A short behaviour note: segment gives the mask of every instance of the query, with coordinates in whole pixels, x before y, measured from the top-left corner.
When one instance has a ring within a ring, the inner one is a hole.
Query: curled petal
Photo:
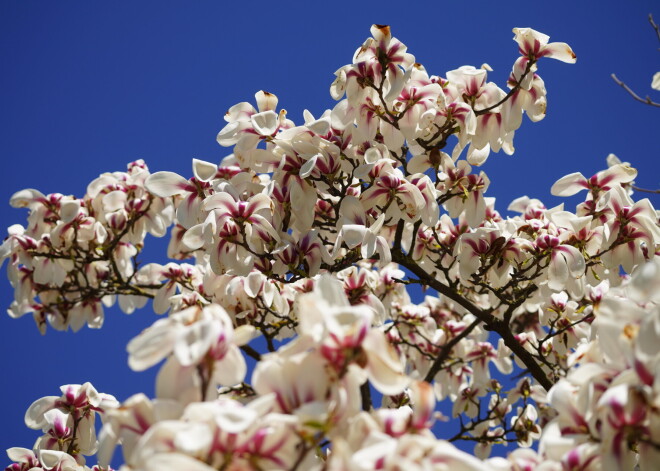
[[[251,116],[251,121],[254,128],[260,135],[264,136],[268,136],[273,135],[276,131],[279,125],[278,115],[274,111],[271,110],[260,113]]]
[[[543,50],[544,57],[552,58],[566,63],[576,63],[576,56],[569,45],[565,43],[561,42],[556,42],[547,44]]]
[[[182,194],[188,191],[189,183],[185,178],[173,172],[162,171],[164,172],[157,172],[149,176],[145,182],[145,185],[148,191],[157,196],[164,197],[168,197]]]
[[[551,188],[551,194],[555,196],[571,196],[588,187],[586,178],[581,173],[577,172],[565,176],[558,180]]]

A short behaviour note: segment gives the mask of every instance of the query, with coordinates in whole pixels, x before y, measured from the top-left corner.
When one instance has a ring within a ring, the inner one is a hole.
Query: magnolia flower
[[[300,321],[300,331],[303,337],[299,341],[301,347],[310,341],[317,345],[322,355],[339,374],[349,367],[360,369],[378,391],[384,394],[399,394],[407,385],[409,380],[403,372],[403,365],[398,355],[381,330],[377,328],[372,328],[371,324],[374,313],[372,309],[364,305],[350,306],[340,283],[324,275],[319,280],[312,294],[303,295],[298,298],[296,307]]]
[[[235,330],[227,313],[219,305],[211,304],[202,308],[194,306],[172,314],[168,318],[159,320],[131,341],[127,347],[129,355],[129,366],[136,371],[142,371],[168,357],[167,361],[160,370],[158,381],[158,396],[164,398],[185,398],[189,401],[209,394],[219,385],[233,385],[243,380],[247,369],[244,359],[238,347],[250,340],[253,328],[246,326]]]
[[[605,192],[615,187],[632,181],[637,175],[637,170],[623,164],[619,164],[597,173],[587,180],[582,174],[578,172],[567,175],[563,177],[554,184],[551,189],[551,193],[556,196],[571,196],[584,189],[587,189],[594,193],[594,199],[598,196],[600,192]]]
[[[569,281],[569,278],[577,279],[585,275],[586,264],[584,258],[578,249],[570,245],[562,244],[559,238],[548,235],[543,235],[535,241],[536,248],[542,251],[546,251],[550,253],[550,259],[547,274],[549,288],[556,291],[562,290]]]
[[[413,222],[420,217],[420,213],[425,206],[425,201],[419,188],[410,182],[399,172],[395,170],[390,173],[379,176],[372,186],[368,189],[360,196],[360,200],[365,209],[380,208],[385,212],[385,219],[396,219],[401,218]]]
[[[385,218],[383,214],[374,222],[367,227],[368,221],[365,211],[357,198],[353,196],[348,196],[343,199],[340,211],[342,216],[338,223],[339,230],[331,256],[336,259],[343,242],[350,250],[360,246],[361,255],[365,258],[371,258],[377,252],[384,266],[391,258],[389,245],[385,238],[380,234]]]
[[[98,393],[89,382],[82,385],[66,385],[61,387],[62,396],[48,396],[35,401],[28,409],[25,415],[25,422],[28,427],[44,431],[45,435],[38,439],[35,448],[39,453],[40,460],[50,467],[54,467],[53,462],[58,462],[63,458],[57,454],[48,453],[49,449],[58,452],[70,450],[76,450],[75,454],[92,455],[97,450],[95,419],[97,414],[102,414],[118,405],[114,397],[108,394]],[[71,460],[75,463],[74,459],[67,455]],[[49,457],[44,461],[45,456]]]
[[[164,198],[175,196],[183,197],[183,201],[179,202],[176,212],[176,217],[179,224],[185,228],[189,228],[198,223],[205,218],[205,214],[202,210],[202,203],[205,197],[211,190],[210,184],[206,181],[195,178],[188,180],[173,172],[156,172],[147,178],[145,185],[148,190],[155,195]]]
[[[520,52],[525,57],[530,60],[537,60],[543,57],[553,58],[568,63],[576,63],[576,57],[570,47],[565,43],[556,42],[552,43],[548,43],[550,37],[530,28],[513,28],[514,35],[514,40],[518,43]]]

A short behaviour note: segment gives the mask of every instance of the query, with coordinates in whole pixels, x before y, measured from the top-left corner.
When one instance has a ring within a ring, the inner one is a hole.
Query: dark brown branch
[[[368,412],[371,410],[372,406],[371,394],[369,382],[367,381],[361,385],[360,389],[361,393],[362,405],[362,410]]]
[[[431,382],[437,373],[441,370],[449,356],[453,347],[470,334],[481,322],[482,320],[476,319],[458,335],[453,338],[446,344],[442,348],[442,352],[435,359],[425,378],[425,382]]]
[[[521,88],[521,84],[524,80],[531,70],[532,66],[537,62],[533,59],[528,62],[524,72],[519,79],[517,79],[516,85],[507,93],[508,94],[495,104],[483,109],[479,110],[474,110],[475,115],[479,116],[489,112],[494,109],[503,104],[509,99]]]
[[[261,356],[259,352],[253,348],[248,345],[243,345],[240,347],[242,351],[252,358],[257,361],[261,361]]]
[[[532,354],[526,350],[513,333],[507,323],[498,319],[491,313],[476,306],[458,293],[442,283],[435,279],[433,275],[428,273],[414,262],[411,258],[404,254],[399,250],[392,250],[392,257],[393,260],[409,270],[420,279],[425,281],[428,286],[434,289],[439,293],[454,301],[476,317],[481,321],[485,323],[487,328],[495,332],[501,336],[505,344],[523,363],[530,373],[541,385],[544,389],[548,390],[553,386],[553,382],[549,379],[541,367],[534,358]]]

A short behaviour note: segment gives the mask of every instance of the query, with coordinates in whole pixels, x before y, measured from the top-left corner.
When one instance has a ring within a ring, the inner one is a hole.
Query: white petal
[[[204,161],[196,159],[193,159],[193,173],[198,180],[204,181],[208,181],[212,179],[215,175],[217,171],[217,165]]]
[[[551,188],[551,194],[555,196],[571,196],[586,188],[587,180],[581,173],[577,172],[565,176],[559,179]]]
[[[186,327],[182,335],[177,338],[174,347],[174,353],[178,359],[182,366],[187,366],[197,364],[208,351],[219,336],[221,329],[220,325],[214,320],[205,320],[196,322]]]
[[[77,217],[80,211],[80,201],[76,199],[72,200],[68,200],[62,201],[61,205],[60,214],[61,218],[64,223],[68,223]]]
[[[265,136],[269,136],[275,133],[279,125],[279,121],[277,113],[273,111],[265,111],[251,116],[251,121],[254,128],[260,135]]]
[[[188,192],[189,182],[181,176],[173,172],[162,171],[164,172],[157,172],[149,176],[145,182],[145,186],[149,192],[161,197],[169,197],[175,195],[179,195]]]
[[[44,416],[46,412],[54,408],[56,402],[59,398],[56,396],[48,396],[37,400],[32,403],[26,412],[24,420],[27,427],[38,430],[43,428],[47,422]]]
[[[180,471],[184,470],[189,471],[214,471],[215,468],[210,467],[204,463],[184,454],[178,453],[161,453],[149,456],[140,468],[146,471]]]
[[[656,90],[660,90],[660,71],[658,72],[656,72],[653,77],[651,87]]]
[[[547,45],[543,50],[545,57],[552,58],[559,60],[566,63],[576,63],[576,56],[568,44],[560,42],[555,42]]]
[[[187,230],[184,234],[182,238],[182,242],[185,247],[191,250],[196,250],[200,248],[204,245],[204,229],[207,223],[201,223],[193,226]]]
[[[411,379],[403,373],[403,367],[393,346],[387,341],[383,332],[375,330],[371,330],[365,339],[362,345],[368,357],[367,369],[369,375],[369,379],[376,389],[383,394],[388,395],[400,394],[408,385]]]
[[[255,98],[257,103],[258,108],[260,112],[274,110],[276,109],[278,102],[277,96],[271,93],[261,90],[255,94]]]
[[[103,205],[103,209],[107,212],[111,212],[123,209],[126,201],[126,193],[123,191],[117,190],[111,192],[104,195],[102,199]]]
[[[245,360],[241,352],[238,347],[232,345],[222,360],[216,362],[214,368],[213,379],[210,383],[216,383],[212,387],[216,388],[218,384],[225,386],[232,386],[243,381],[247,372],[247,368]]]
[[[129,342],[127,346],[127,350],[129,354],[129,367],[135,371],[142,371],[156,364],[168,355],[172,350],[176,338],[180,329],[174,327],[169,319],[161,319]]]
[[[40,191],[33,189],[24,189],[13,194],[10,199],[10,205],[15,208],[27,207],[37,199],[46,198]]]
[[[355,224],[347,224],[342,227],[340,232],[343,237],[343,239],[349,249],[351,249],[363,243],[363,242],[368,231],[364,226]]]
[[[477,166],[481,166],[487,159],[490,153],[490,146],[486,145],[481,149],[476,149],[474,145],[470,145],[467,154],[467,161],[472,165]]]

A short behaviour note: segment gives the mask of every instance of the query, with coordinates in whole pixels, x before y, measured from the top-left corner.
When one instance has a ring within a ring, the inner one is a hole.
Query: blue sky
[[[588,176],[605,166],[605,158],[610,151],[639,168],[638,185],[659,189],[660,111],[635,102],[610,80],[613,71],[637,91],[660,99],[660,93],[650,89],[651,76],[660,69],[658,43],[646,18],[650,12],[660,21],[660,5],[651,1],[588,1],[522,2],[370,2],[361,7],[357,2],[270,2],[170,1],[60,2],[4,1],[0,3],[0,163],[0,221],[4,227],[24,221],[25,213],[8,207],[12,193],[24,188],[82,196],[87,183],[104,171],[123,170],[128,162],[142,157],[153,171],[168,170],[189,176],[192,157],[217,162],[229,152],[214,141],[226,109],[241,101],[252,101],[254,93],[262,89],[276,94],[294,122],[301,122],[305,107],[317,116],[335,103],[327,92],[335,70],[350,61],[354,51],[368,35],[371,23],[387,24],[430,73],[440,75],[459,66],[489,64],[495,70],[488,77],[503,87],[518,50],[511,33],[512,27],[532,27],[572,46],[579,59],[575,66],[543,59],[538,70],[548,89],[547,119],[536,124],[524,122],[515,139],[516,155],[492,155],[484,168],[492,182],[487,196],[496,196],[500,211],[521,194],[542,199],[549,207],[561,202],[549,195],[550,185],[564,174],[579,171]],[[116,395],[121,401],[136,392],[153,392],[153,373],[132,373],[126,365],[125,343],[156,319],[148,307],[130,316],[107,309],[105,327],[99,331],[85,329],[77,334],[50,331],[42,338],[29,316],[16,320],[0,315],[0,365],[6,379],[0,391],[0,450],[16,445],[30,448],[39,434],[23,426],[23,414],[33,399],[57,393],[61,384],[92,381],[98,390]],[[143,261],[162,261],[164,251],[162,241],[147,249]],[[9,306],[13,294],[8,282],[0,283],[0,305]],[[660,198],[650,198],[657,208]]]

